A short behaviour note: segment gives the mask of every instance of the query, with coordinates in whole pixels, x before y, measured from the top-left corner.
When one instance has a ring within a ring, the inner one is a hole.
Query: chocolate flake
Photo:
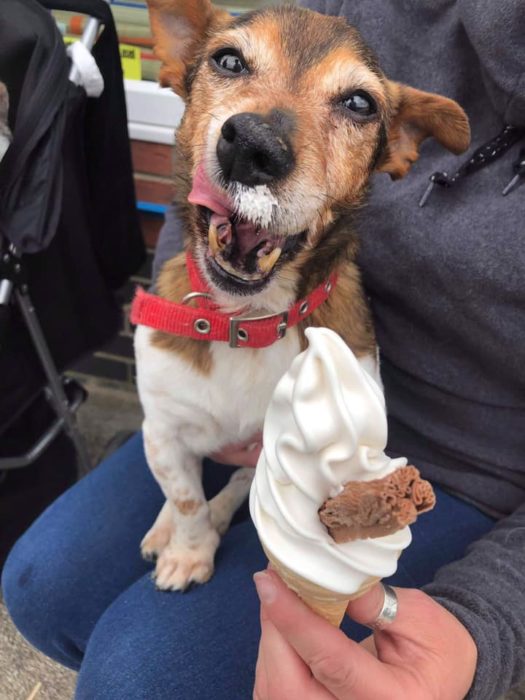
[[[381,537],[392,534],[406,526],[414,523],[419,515],[432,509],[435,505],[435,496],[431,484],[421,478],[419,470],[413,466],[407,466],[398,469],[388,476],[367,482],[359,481],[348,482],[338,496],[326,500],[319,510],[320,519],[336,542],[341,543],[361,539]]]

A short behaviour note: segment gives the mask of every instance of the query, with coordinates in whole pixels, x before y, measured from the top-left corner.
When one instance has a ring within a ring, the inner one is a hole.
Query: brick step
[[[135,173],[134,175],[136,198],[140,201],[144,201],[156,204],[168,205],[172,202],[174,193],[174,187],[173,182],[169,179],[158,176],[141,173]]]
[[[131,146],[133,169],[136,172],[144,173],[172,178],[173,170],[173,147],[168,145],[162,144],[152,143],[136,140],[131,140]]]

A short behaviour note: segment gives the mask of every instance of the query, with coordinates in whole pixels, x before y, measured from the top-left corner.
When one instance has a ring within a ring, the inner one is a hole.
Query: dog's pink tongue
[[[202,163],[198,167],[193,180],[192,189],[188,197],[188,201],[192,204],[203,206],[221,216],[230,217],[233,211],[231,202],[227,196],[211,184],[205,172]]]

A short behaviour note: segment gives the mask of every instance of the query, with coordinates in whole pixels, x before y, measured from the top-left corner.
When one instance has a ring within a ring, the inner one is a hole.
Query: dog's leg
[[[142,540],[141,547],[141,551],[143,558],[147,561],[156,561],[159,555],[169,542],[174,526],[172,503],[167,499],[154,524]]]
[[[216,529],[219,534],[223,535],[227,530],[234,514],[244,501],[248,495],[255,471],[253,468],[240,468],[235,471],[227,485],[213,498],[209,502],[210,514],[212,526]]]
[[[143,426],[145,450],[149,465],[170,504],[165,504],[154,525],[145,538],[144,542],[164,543],[164,547],[158,553],[155,575],[157,587],[164,590],[183,590],[192,582],[203,583],[209,579],[213,573],[215,552],[220,541],[217,531],[211,526],[209,508],[201,484],[201,460],[187,449],[182,442],[178,442],[172,432],[151,425],[146,419]],[[169,530],[169,538],[166,543],[166,535]]]

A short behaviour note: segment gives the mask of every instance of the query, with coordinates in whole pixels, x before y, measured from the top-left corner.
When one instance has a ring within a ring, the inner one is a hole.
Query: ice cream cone
[[[298,575],[292,571],[265,549],[266,554],[273,568],[289,588],[295,592],[311,610],[322,617],[335,627],[339,627],[344,617],[347,606],[350,601],[358,598],[365,593],[381,579],[372,576],[352,595],[338,593],[317,585]]]
[[[308,348],[296,357],[288,371],[276,386],[265,417],[263,439],[264,449],[259,459],[250,495],[250,511],[261,542],[273,567],[287,585],[314,611],[337,628],[341,624],[349,601],[360,597],[382,579],[394,574],[399,556],[411,541],[409,526],[419,514],[432,507],[434,498],[430,485],[421,479],[418,470],[401,457],[392,459],[384,451],[387,444],[388,428],[384,398],[376,368],[372,377],[369,365],[361,362],[339,336],[328,328],[307,328]]]

